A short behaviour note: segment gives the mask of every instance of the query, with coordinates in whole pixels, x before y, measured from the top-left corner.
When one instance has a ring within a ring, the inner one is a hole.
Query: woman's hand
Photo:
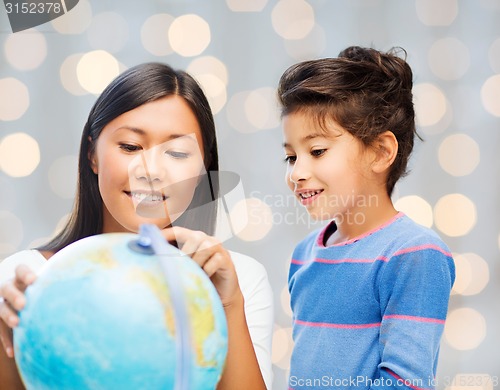
[[[14,354],[12,333],[12,329],[18,325],[19,319],[17,312],[23,309],[26,302],[24,292],[28,286],[36,280],[36,274],[30,268],[25,265],[21,265],[16,268],[15,279],[4,283],[0,287],[0,338],[4,349],[8,357],[13,358]]]
[[[225,310],[236,302],[239,303],[242,298],[234,265],[229,254],[218,240],[200,231],[195,231],[180,227],[173,227],[162,230],[162,233],[167,241],[177,243],[181,251],[192,258],[205,272],[211,279],[218,292]]]
[[[194,231],[180,227],[172,227],[161,231],[168,242],[177,242],[180,250],[191,257],[194,261],[198,263],[211,279],[220,297],[225,311],[228,328],[228,349],[225,367],[220,381],[217,386],[217,390],[231,390],[237,388],[243,390],[260,390],[266,388],[263,380],[247,325],[244,309],[244,298],[240,289],[237,276],[233,262],[229,254],[218,240],[199,231]]]

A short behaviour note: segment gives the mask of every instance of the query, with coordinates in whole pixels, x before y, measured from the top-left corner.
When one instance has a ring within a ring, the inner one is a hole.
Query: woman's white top
[[[273,295],[264,266],[251,257],[235,252],[229,251],[235,267],[240,288],[245,299],[245,314],[248,327],[254,348],[267,389],[271,389],[273,377],[272,369],[271,352],[273,325],[274,320]],[[10,256],[0,262],[0,285],[6,281],[14,277],[16,267],[21,264],[25,264],[36,272],[40,272],[46,262],[45,258],[38,250],[24,250]]]

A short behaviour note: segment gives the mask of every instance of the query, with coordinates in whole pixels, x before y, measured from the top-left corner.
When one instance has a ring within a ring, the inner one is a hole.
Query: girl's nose
[[[308,167],[306,162],[302,161],[297,158],[293,165],[289,166],[288,178],[291,183],[297,184],[301,181],[304,181],[310,178],[310,171]]]

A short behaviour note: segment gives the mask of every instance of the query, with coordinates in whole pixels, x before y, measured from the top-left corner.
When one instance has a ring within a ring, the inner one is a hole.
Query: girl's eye
[[[190,155],[190,153],[174,151],[167,151],[166,153],[172,157],[178,159],[185,159],[189,157]]]
[[[123,150],[127,152],[134,152],[140,150],[141,148],[140,146],[128,144],[120,144],[119,147]]]
[[[319,157],[323,155],[326,151],[326,149],[316,149],[311,151],[311,155],[315,157]]]
[[[289,164],[293,164],[296,160],[296,156],[290,155],[291,156],[286,156],[284,160],[285,162]]]

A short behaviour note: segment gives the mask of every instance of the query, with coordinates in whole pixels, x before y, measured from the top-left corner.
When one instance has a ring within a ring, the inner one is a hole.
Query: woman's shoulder
[[[270,289],[267,271],[263,264],[262,264],[252,257],[233,251],[228,251],[234,264],[240,287],[242,291],[245,295],[254,290],[263,288]]]
[[[9,256],[0,262],[0,284],[9,279],[13,278],[15,274],[15,270],[18,265],[24,264],[31,268],[32,270],[36,272],[45,264],[46,260],[42,253],[37,250],[32,249],[30,250],[23,250],[15,253]]]
[[[252,257],[231,250],[228,251],[235,266],[236,272],[238,274],[238,278],[245,275],[250,278],[263,277],[267,278],[267,272],[265,268],[262,264]]]

